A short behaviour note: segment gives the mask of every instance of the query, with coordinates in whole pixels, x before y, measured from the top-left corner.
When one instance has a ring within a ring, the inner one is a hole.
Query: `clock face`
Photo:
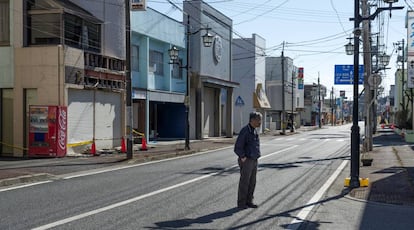
[[[213,49],[214,53],[214,58],[217,63],[219,63],[221,61],[223,49],[223,46],[221,37],[220,37],[216,35],[214,39],[214,45]]]

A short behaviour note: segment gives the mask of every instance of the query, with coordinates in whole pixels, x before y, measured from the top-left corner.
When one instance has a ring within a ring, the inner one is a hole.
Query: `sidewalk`
[[[405,142],[402,137],[392,132],[385,132],[375,135],[373,139],[374,145],[373,151],[369,152],[369,155],[373,160],[372,166],[360,166],[360,178],[369,178],[369,186],[357,188],[352,190],[349,195],[355,198],[375,202],[402,205],[414,205],[414,145]]]
[[[98,156],[92,156],[88,155],[59,158],[39,158],[35,159],[15,158],[0,158],[0,187],[9,186],[18,184],[59,178],[60,175],[91,170],[107,167],[114,167],[123,164],[132,164],[157,160],[220,148],[230,147],[234,144],[236,137],[231,138],[211,138],[199,141],[191,141],[190,146],[192,150],[184,150],[184,141],[165,141],[155,143],[151,142],[147,144],[148,151],[134,151],[133,158],[128,160],[125,153],[105,153]],[[383,132],[374,136],[374,150],[368,154],[373,158],[373,162],[372,166],[360,166],[360,178],[369,178],[370,186],[357,188],[350,191],[349,196],[357,199],[375,202],[403,205],[414,205],[414,145],[410,145],[405,142],[402,137],[392,132]],[[262,135],[269,136],[280,135],[280,131],[274,131]],[[296,131],[301,132],[311,130],[315,127],[305,127]],[[285,135],[292,135],[296,134],[287,130]],[[133,149],[139,149],[140,145],[136,145]]]

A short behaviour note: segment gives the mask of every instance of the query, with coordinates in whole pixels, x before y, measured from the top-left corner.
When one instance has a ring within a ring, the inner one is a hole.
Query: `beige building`
[[[125,55],[124,8],[123,1],[119,0],[117,6],[105,2],[94,6],[87,5],[86,1],[67,1],[53,0],[35,1],[31,3],[21,0],[0,0],[0,145],[0,156],[26,156],[29,143],[28,136],[29,118],[28,113],[30,105],[57,105],[68,106],[68,122],[67,139],[70,152],[81,152],[88,148],[94,139],[97,149],[110,148],[120,145],[120,141],[125,131],[124,107],[125,93],[125,75],[124,71]],[[108,15],[104,13],[106,9],[118,7],[119,15]],[[102,23],[108,20],[112,23]],[[110,44],[117,44],[116,48]],[[88,6],[91,11],[87,11]]]

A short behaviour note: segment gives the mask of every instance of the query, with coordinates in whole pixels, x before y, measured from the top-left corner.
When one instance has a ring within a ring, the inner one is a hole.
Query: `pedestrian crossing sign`
[[[244,106],[245,104],[245,103],[241,97],[242,96],[238,96],[235,102],[235,105],[238,106]]]

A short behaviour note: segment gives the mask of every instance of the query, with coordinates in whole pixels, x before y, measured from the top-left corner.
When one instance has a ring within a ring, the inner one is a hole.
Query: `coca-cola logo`
[[[61,109],[59,110],[58,129],[58,143],[59,147],[61,150],[65,150],[66,148],[66,136],[67,118],[67,113],[65,110]]]

